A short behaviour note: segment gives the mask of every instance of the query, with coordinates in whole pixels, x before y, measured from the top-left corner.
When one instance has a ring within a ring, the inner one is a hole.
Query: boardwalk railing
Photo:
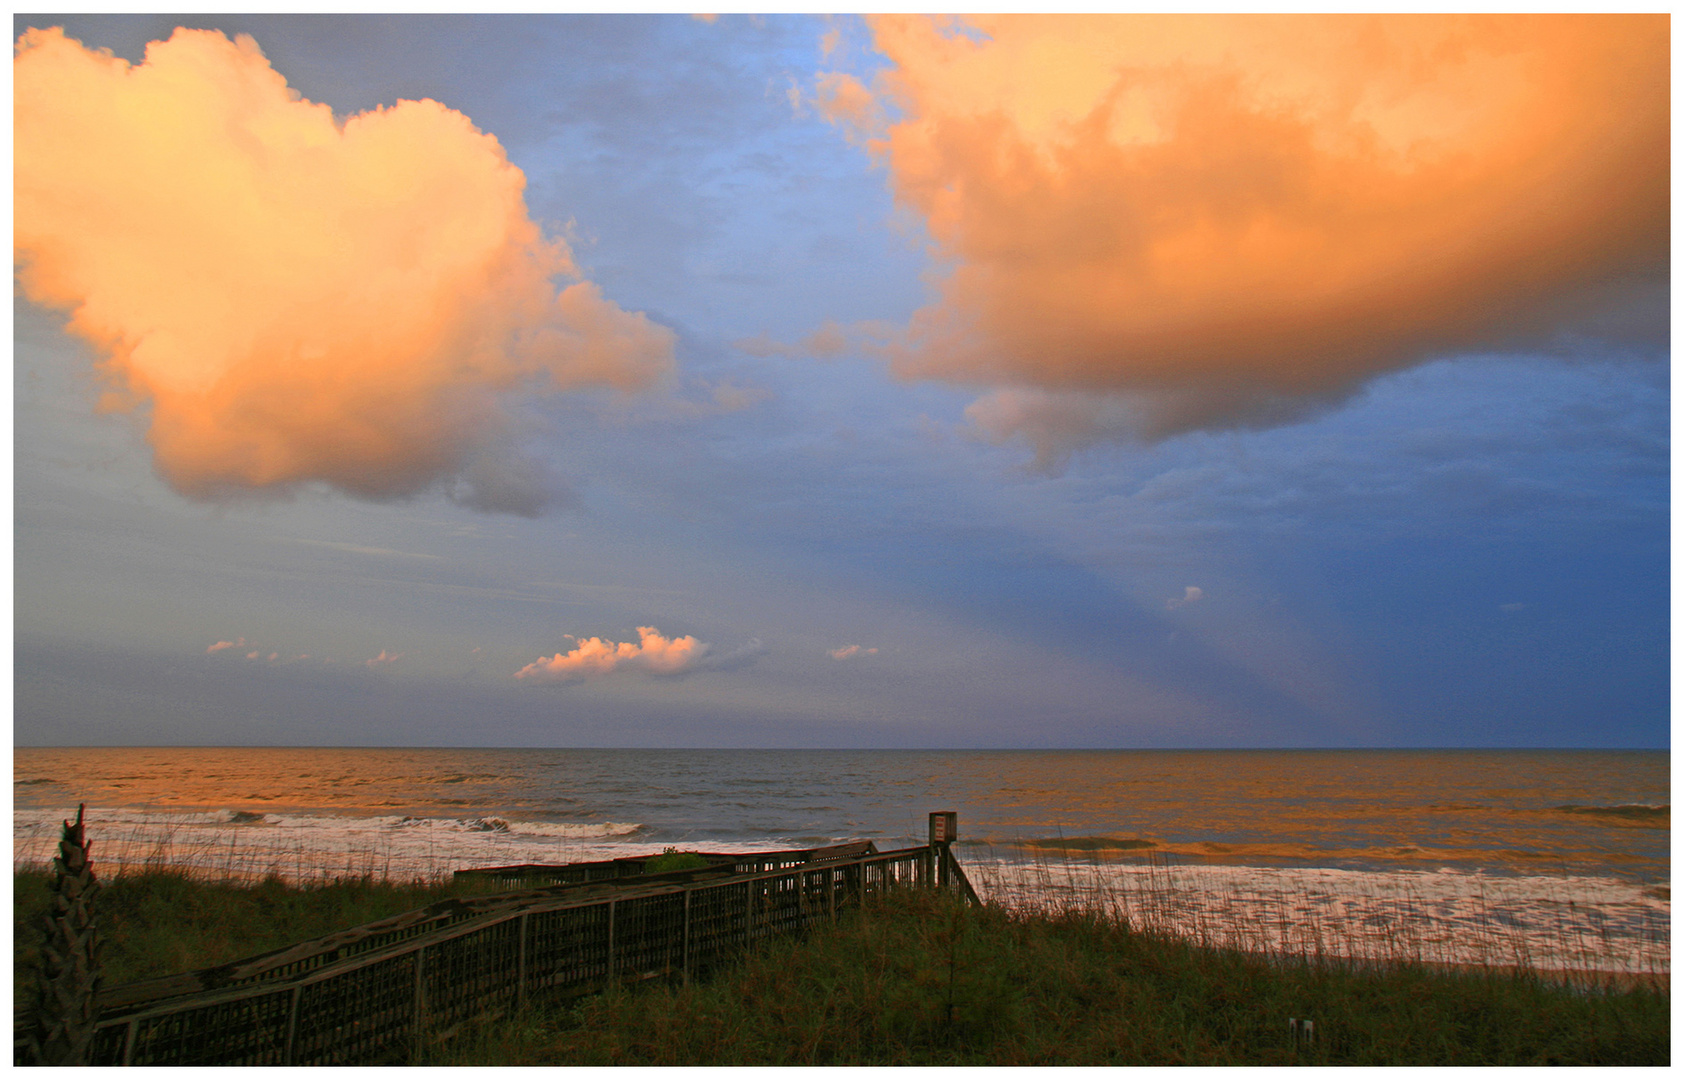
[[[567,867],[506,867],[474,872],[494,882],[570,878],[538,889],[450,901],[222,967],[113,988],[99,996],[100,1018],[89,1064],[235,1064],[268,1065],[347,1064],[399,1060],[465,1021],[543,995],[583,994],[634,980],[671,977],[687,979],[747,945],[835,917],[838,911],[896,887],[943,887],[976,899],[947,842],[881,853],[865,844],[807,851],[712,856],[706,869],[633,877],[625,860]]]
[[[578,884],[632,878],[646,880],[644,868],[649,855],[599,861],[562,864],[527,864],[458,870],[453,875],[456,881],[470,880],[515,888],[532,888],[561,884]],[[876,854],[878,850],[872,841],[856,841],[822,848],[748,853],[685,852],[707,860],[709,870],[729,869],[736,873],[754,873]]]

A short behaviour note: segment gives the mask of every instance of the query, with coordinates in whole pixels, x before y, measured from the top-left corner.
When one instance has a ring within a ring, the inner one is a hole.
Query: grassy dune
[[[1524,974],[1452,972],[1422,967],[1357,970],[1324,963],[1281,963],[1134,931],[1124,922],[1091,914],[1031,915],[965,907],[942,895],[910,893],[891,896],[794,939],[763,946],[691,985],[644,984],[569,1002],[538,1003],[514,1015],[490,1016],[431,1043],[427,1064],[612,1064],[1665,1064],[1670,1062],[1669,993],[1650,989],[1578,992]],[[109,981],[121,982],[219,963],[429,903],[455,893],[451,886],[399,886],[367,881],[308,887],[215,885],[167,873],[116,879],[100,896]],[[46,877],[19,873],[15,883],[19,978],[34,942],[32,917],[46,901]],[[1308,1046],[1294,1046],[1288,1018],[1313,1020],[1318,1037]]]
[[[944,896],[909,894],[857,912],[806,936],[759,949],[712,978],[689,986],[648,985],[486,1022],[439,1045],[430,1060],[442,1064],[1118,1065],[1361,1064],[1662,1064],[1670,1061],[1669,995],[1650,990],[1585,995],[1524,975],[1454,973],[1420,967],[1376,971],[1269,961],[1134,932],[1114,921],[1084,915],[1030,916],[960,906]],[[1306,1048],[1293,1046],[1290,1018],[1314,1020],[1318,1038]]]
[[[229,884],[166,869],[121,876],[104,882],[97,899],[105,985],[115,985],[219,965],[421,907],[453,895],[464,895],[461,886],[396,884],[367,878],[299,888],[274,879],[253,885]],[[20,989],[28,985],[30,959],[40,942],[39,924],[50,903],[51,874],[27,871],[14,874],[14,974]]]

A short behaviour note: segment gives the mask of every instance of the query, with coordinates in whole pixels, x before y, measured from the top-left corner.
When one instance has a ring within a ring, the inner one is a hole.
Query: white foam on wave
[[[1197,865],[1031,864],[1005,859],[967,859],[967,872],[983,898],[1021,909],[1089,909],[1125,916],[1134,926],[1168,933],[1218,947],[1281,955],[1639,973],[1670,973],[1670,901],[1667,887],[1606,877],[1582,876],[1504,876],[1425,870],[1390,871]]]
[[[610,822],[582,824],[545,822],[510,821],[508,831],[518,834],[572,838],[595,837],[615,837],[635,835],[643,830],[643,825],[635,823],[616,823]]]
[[[661,845],[631,841],[644,826],[626,822],[538,822],[490,817],[438,818],[389,815],[360,817],[223,810],[185,813],[93,808],[86,817],[95,866],[107,875],[170,865],[213,876],[243,879],[273,875],[297,882],[370,875],[397,880],[433,880],[467,867],[529,862],[553,863],[658,853]],[[48,865],[54,853],[65,811],[20,809],[14,815],[14,864],[19,867]]]
[[[514,820],[495,817],[454,818],[406,817],[376,819],[392,827],[435,829],[476,833],[497,833],[514,836],[555,837],[570,839],[586,839],[630,836],[641,832],[644,827],[638,823],[596,822],[549,822]]]

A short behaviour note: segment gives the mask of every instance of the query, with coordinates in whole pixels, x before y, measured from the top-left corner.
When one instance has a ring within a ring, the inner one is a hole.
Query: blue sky
[[[1256,411],[1217,405],[1190,422],[1127,421],[1135,383],[1043,381],[978,365],[934,377],[873,342],[901,342],[967,257],[907,194],[904,151],[876,149],[820,78],[839,71],[860,86],[915,61],[857,18],[14,17],[14,35],[49,26],[134,63],[179,25],[249,35],[293,90],[346,116],[430,97],[495,138],[525,178],[525,208],[609,303],[671,332],[670,365],[650,384],[503,396],[498,458],[442,470],[419,489],[359,488],[324,475],[192,490],[149,440],[151,408],[100,409],[102,347],[65,330],[65,307],[14,299],[14,737],[16,744],[1101,747],[1300,746],[1668,746],[1670,375],[1666,286],[1625,264],[1579,291],[1621,301],[1542,325],[1532,316],[1445,336],[1399,334],[1371,363],[1310,387],[1267,382]],[[976,402],[1024,385],[1120,415],[1034,443],[1027,429],[989,428]],[[642,626],[701,650],[663,670],[654,647],[605,671],[566,661],[583,640],[638,644]],[[1166,389],[1222,403],[1210,380]],[[550,656],[565,659],[539,678],[515,674]]]

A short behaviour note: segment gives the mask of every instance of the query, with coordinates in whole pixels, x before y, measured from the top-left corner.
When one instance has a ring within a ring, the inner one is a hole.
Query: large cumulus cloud
[[[1028,435],[1052,458],[1093,435],[1163,436],[1188,429],[1275,423],[1349,392],[1373,375],[1449,352],[1546,344],[1564,333],[1664,335],[1669,247],[1669,28],[1666,16],[1172,16],[873,19],[875,45],[892,63],[870,84],[832,72],[817,82],[819,106],[888,165],[897,201],[919,214],[949,272],[891,353],[898,374],[995,387],[972,417],[993,436]]]
[[[249,37],[184,30],[151,45],[139,66],[86,48],[55,30],[31,30],[19,38],[14,66],[14,257],[19,282],[30,301],[69,312],[69,328],[98,348],[114,407],[144,409],[157,469],[176,490],[200,498],[319,481],[359,497],[381,499],[440,488],[469,506],[528,514],[540,511],[556,484],[542,464],[522,458],[508,395],[598,385],[632,390],[657,380],[672,367],[673,333],[615,305],[579,276],[566,243],[545,237],[526,213],[523,173],[466,117],[432,100],[410,101],[343,119],[292,92]]]

